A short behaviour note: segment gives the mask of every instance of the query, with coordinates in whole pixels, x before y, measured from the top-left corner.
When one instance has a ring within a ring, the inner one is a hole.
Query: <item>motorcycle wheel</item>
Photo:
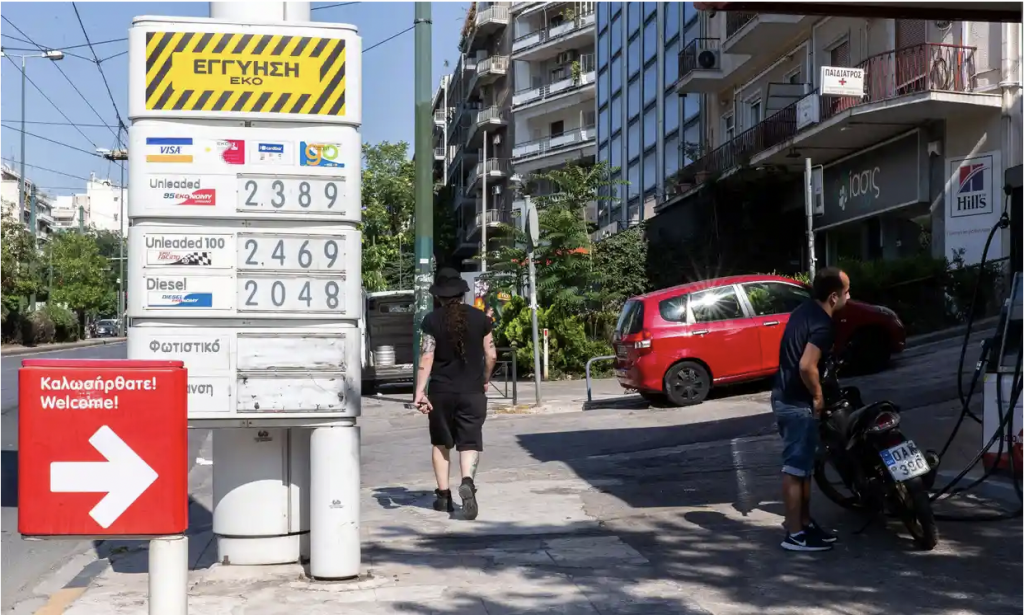
[[[830,480],[826,473],[828,463],[830,463],[827,458],[820,457],[815,461],[814,474],[815,482],[824,495],[830,500],[841,507],[849,510],[860,511],[864,508],[859,498],[853,495],[847,496],[838,491]]]
[[[938,531],[935,521],[928,492],[922,479],[918,477],[898,484],[896,488],[901,500],[899,516],[919,548],[928,551],[934,549],[938,542]]]

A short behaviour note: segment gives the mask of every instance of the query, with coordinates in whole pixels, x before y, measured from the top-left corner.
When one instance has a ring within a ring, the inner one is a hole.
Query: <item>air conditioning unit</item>
[[[706,49],[699,52],[697,56],[697,68],[705,70],[712,70],[721,68],[721,57],[720,50],[714,49]]]

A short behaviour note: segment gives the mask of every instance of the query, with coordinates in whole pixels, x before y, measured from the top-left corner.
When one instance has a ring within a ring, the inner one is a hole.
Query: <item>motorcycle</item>
[[[844,363],[841,357],[827,360],[821,379],[825,403],[820,422],[821,445],[814,469],[815,482],[826,497],[842,507],[876,516],[891,513],[902,521],[919,547],[929,551],[937,545],[938,533],[929,496],[939,463],[939,456],[931,450],[923,452],[900,431],[900,409],[887,400],[865,405],[857,388],[840,386],[838,373]],[[829,465],[835,469],[845,487],[852,495],[847,496],[839,492],[826,474]]]

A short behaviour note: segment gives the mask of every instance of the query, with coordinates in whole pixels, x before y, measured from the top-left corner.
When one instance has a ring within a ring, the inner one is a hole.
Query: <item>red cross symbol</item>
[[[845,86],[846,82],[845,78],[841,78],[838,83],[842,86]]]

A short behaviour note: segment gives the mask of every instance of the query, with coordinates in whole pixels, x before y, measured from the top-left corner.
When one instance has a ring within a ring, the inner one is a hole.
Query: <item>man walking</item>
[[[791,551],[828,551],[837,539],[835,534],[820,527],[810,516],[811,479],[819,438],[818,418],[824,406],[819,369],[823,360],[832,350],[834,337],[832,316],[849,300],[850,282],[847,274],[830,266],[818,272],[812,284],[813,300],[802,305],[791,313],[780,346],[779,369],[771,395],[771,404],[783,442],[783,495],[786,535],[781,547]]]
[[[452,268],[441,268],[430,291],[440,305],[425,317],[422,324],[420,355],[414,402],[418,409],[429,416],[429,430],[432,447],[432,463],[437,485],[433,507],[438,511],[455,512],[449,482],[450,452],[453,447],[458,450],[462,480],[459,489],[465,519],[476,519],[479,511],[474,480],[482,447],[482,427],[486,417],[487,404],[485,391],[496,361],[496,349],[493,341],[491,319],[483,312],[464,303],[464,296],[469,290],[468,283]],[[429,400],[426,393],[428,381],[430,394]]]

